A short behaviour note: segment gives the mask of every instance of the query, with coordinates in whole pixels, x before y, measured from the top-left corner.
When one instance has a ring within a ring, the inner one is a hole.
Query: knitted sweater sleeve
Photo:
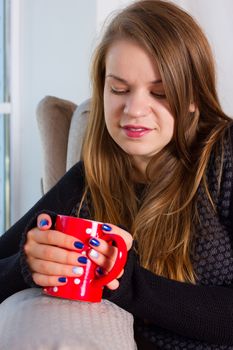
[[[19,291],[29,287],[31,285],[27,266],[23,258],[22,247],[22,243],[26,239],[26,235],[29,229],[36,226],[36,219],[39,213],[46,212],[59,214],[68,215],[79,200],[82,194],[84,186],[83,166],[81,162],[70,169],[59,182],[32,207],[25,215],[0,237],[0,303],[9,296]]]

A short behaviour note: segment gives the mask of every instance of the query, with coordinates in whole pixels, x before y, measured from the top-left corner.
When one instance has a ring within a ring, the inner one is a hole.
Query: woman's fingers
[[[49,215],[45,214],[40,214],[37,220],[37,227],[29,231],[27,237],[27,241],[24,247],[28,262],[32,272],[32,276],[35,283],[41,286],[57,286],[67,284],[67,277],[81,276],[84,272],[85,266],[89,259],[93,261],[102,268],[103,273],[107,273],[113,268],[117,255],[117,247],[110,244],[103,239],[92,237],[89,242],[90,249],[85,253],[81,251],[85,245],[74,237],[55,230],[51,229],[52,221]],[[114,225],[108,224],[104,224],[102,228],[105,234],[112,233],[120,235],[124,240],[128,250],[132,247],[132,236],[126,231]],[[115,279],[106,286],[110,289],[116,289],[119,285],[119,281]],[[117,278],[122,277],[123,269]]]
[[[120,283],[119,282],[117,279],[115,279],[108,284],[107,285],[108,288],[112,290],[114,290],[118,288]]]
[[[51,217],[47,214],[40,214],[37,218],[37,226],[40,230],[45,231],[43,230],[47,230],[52,226],[52,222]]]
[[[112,268],[115,262],[117,254],[117,248],[113,246],[112,246],[107,242],[102,239],[98,238],[91,238],[89,242],[90,247],[93,247],[87,252],[87,256],[105,271],[110,271]]]
[[[80,253],[73,251],[72,251],[55,246],[45,244],[41,244],[36,242],[29,243],[31,244],[26,243],[24,247],[25,252],[28,258],[30,258],[30,257],[39,259],[47,261],[53,261],[61,264],[72,265],[76,265],[79,263],[83,263],[79,261],[80,259],[83,255]]]
[[[92,249],[88,251],[88,257],[98,265],[101,268],[96,271],[99,275],[108,273],[114,266],[117,255],[117,248],[111,245],[103,239],[97,238],[90,238],[89,244]],[[133,240],[131,234],[124,230],[114,225],[108,224],[104,224],[102,227],[105,234],[112,233],[120,235],[124,240],[126,244],[128,251],[132,246]],[[119,287],[119,280],[115,279],[108,284],[107,285],[108,288],[113,290]],[[119,278],[123,275],[124,271],[123,268],[117,278]],[[102,271],[100,274],[98,271]]]
[[[99,266],[100,266],[106,271],[110,271],[112,268],[114,264],[116,259],[117,249],[116,250],[114,254],[113,254],[111,258],[107,258],[106,256],[102,254],[98,251],[94,249],[92,249],[88,251],[87,256],[94,262]]]
[[[118,288],[120,283],[117,278],[119,278],[123,275],[124,271],[123,269],[122,271],[118,277],[107,284],[106,287],[112,290],[114,290]],[[102,268],[98,267],[100,268],[97,268],[97,272],[96,270],[98,276],[100,277],[108,272],[104,272]]]
[[[105,234],[112,233],[117,234],[122,237],[126,244],[127,248],[127,250],[131,249],[133,241],[132,235],[130,233],[115,225],[111,224],[107,223],[109,224],[104,224],[102,225],[102,229]]]
[[[59,231],[47,229],[48,230],[43,230],[43,232],[38,228],[34,228],[28,232],[27,239],[27,243],[33,241],[41,244],[55,246],[62,247],[62,248],[75,250],[76,249],[82,249],[84,245],[81,241],[77,239],[73,236],[67,235]]]
[[[42,287],[57,286],[61,286],[66,284],[67,282],[67,278],[64,276],[50,276],[37,273],[33,273],[32,276],[34,282],[38,285]],[[119,281],[116,279],[112,280],[107,286],[109,289],[114,290],[118,288],[119,286]]]
[[[55,262],[51,262],[43,260],[37,259],[31,259],[30,264],[32,272],[40,273],[41,274],[51,276],[55,275],[58,276],[68,276],[73,277],[80,276],[84,273],[84,269],[83,266],[75,266],[60,264]]]
[[[109,259],[113,261],[115,261],[117,254],[117,248],[109,244],[109,243],[102,239],[98,238],[92,238],[89,240],[89,244],[92,249],[88,251],[88,254],[90,257],[95,259],[95,263],[96,262],[98,258],[98,264],[102,265],[102,260],[107,257]]]
[[[124,269],[122,269],[122,270],[118,276],[117,275],[117,279],[122,277],[122,276],[124,273]]]
[[[40,214],[37,219],[37,227],[30,230],[27,235],[27,243],[34,241],[41,244],[57,246],[63,248],[71,250],[81,250],[84,246],[83,242],[82,242],[75,237],[61,232],[53,229],[51,231],[52,220],[48,214]]]
[[[34,282],[38,285],[42,287],[57,286],[61,286],[66,284],[67,282],[67,278],[64,276],[51,276],[45,275],[38,273],[32,273],[32,277]]]
[[[92,237],[89,241],[89,245],[96,251],[113,260],[115,260],[115,259],[117,255],[117,248],[113,246],[103,239]],[[114,225],[106,224],[105,224],[101,227],[106,228],[102,230],[106,233],[104,234],[112,233],[112,231],[116,234],[122,237],[126,244],[128,251],[132,246],[132,244],[133,240],[131,234],[124,230]],[[94,257],[94,252],[93,255]]]

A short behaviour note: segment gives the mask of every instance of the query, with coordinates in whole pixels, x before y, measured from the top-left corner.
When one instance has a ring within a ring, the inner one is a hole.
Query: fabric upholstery
[[[37,121],[41,139],[44,165],[43,168],[43,193],[46,193],[50,188],[54,186],[59,179],[64,175],[66,171],[76,163],[80,159],[81,143],[82,145],[83,136],[87,123],[89,108],[89,100],[87,100],[78,106],[72,102],[52,96],[47,96],[42,99],[38,105],[36,113],[37,117]]]
[[[67,143],[72,115],[76,107],[74,103],[51,96],[46,96],[39,104],[36,110],[38,126],[40,133],[44,163],[43,174],[43,191],[46,192],[59,180],[66,171]]]
[[[81,148],[85,130],[87,125],[89,112],[90,112],[90,100],[88,99],[83,102],[77,107],[72,116],[72,117],[69,130],[68,141],[67,157],[66,166],[66,170],[69,170],[74,164],[80,160],[80,156]]]

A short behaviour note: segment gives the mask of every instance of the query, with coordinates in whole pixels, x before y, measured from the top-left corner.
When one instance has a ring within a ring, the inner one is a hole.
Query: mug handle
[[[117,245],[118,251],[115,263],[113,267],[108,273],[107,275],[101,276],[97,279],[93,279],[93,286],[98,288],[103,286],[107,284],[117,277],[123,269],[127,259],[127,249],[126,244],[122,237],[116,234],[106,234],[108,235],[103,235],[101,238],[108,242],[110,241],[114,241]]]

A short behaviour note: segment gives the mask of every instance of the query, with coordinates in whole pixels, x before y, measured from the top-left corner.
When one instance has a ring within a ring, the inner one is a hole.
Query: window
[[[10,222],[10,175],[9,171],[10,167],[10,119],[9,86],[8,66],[9,58],[9,42],[8,38],[9,30],[9,9],[7,5],[8,1],[6,0],[0,0],[0,234],[4,232],[9,226]]]

